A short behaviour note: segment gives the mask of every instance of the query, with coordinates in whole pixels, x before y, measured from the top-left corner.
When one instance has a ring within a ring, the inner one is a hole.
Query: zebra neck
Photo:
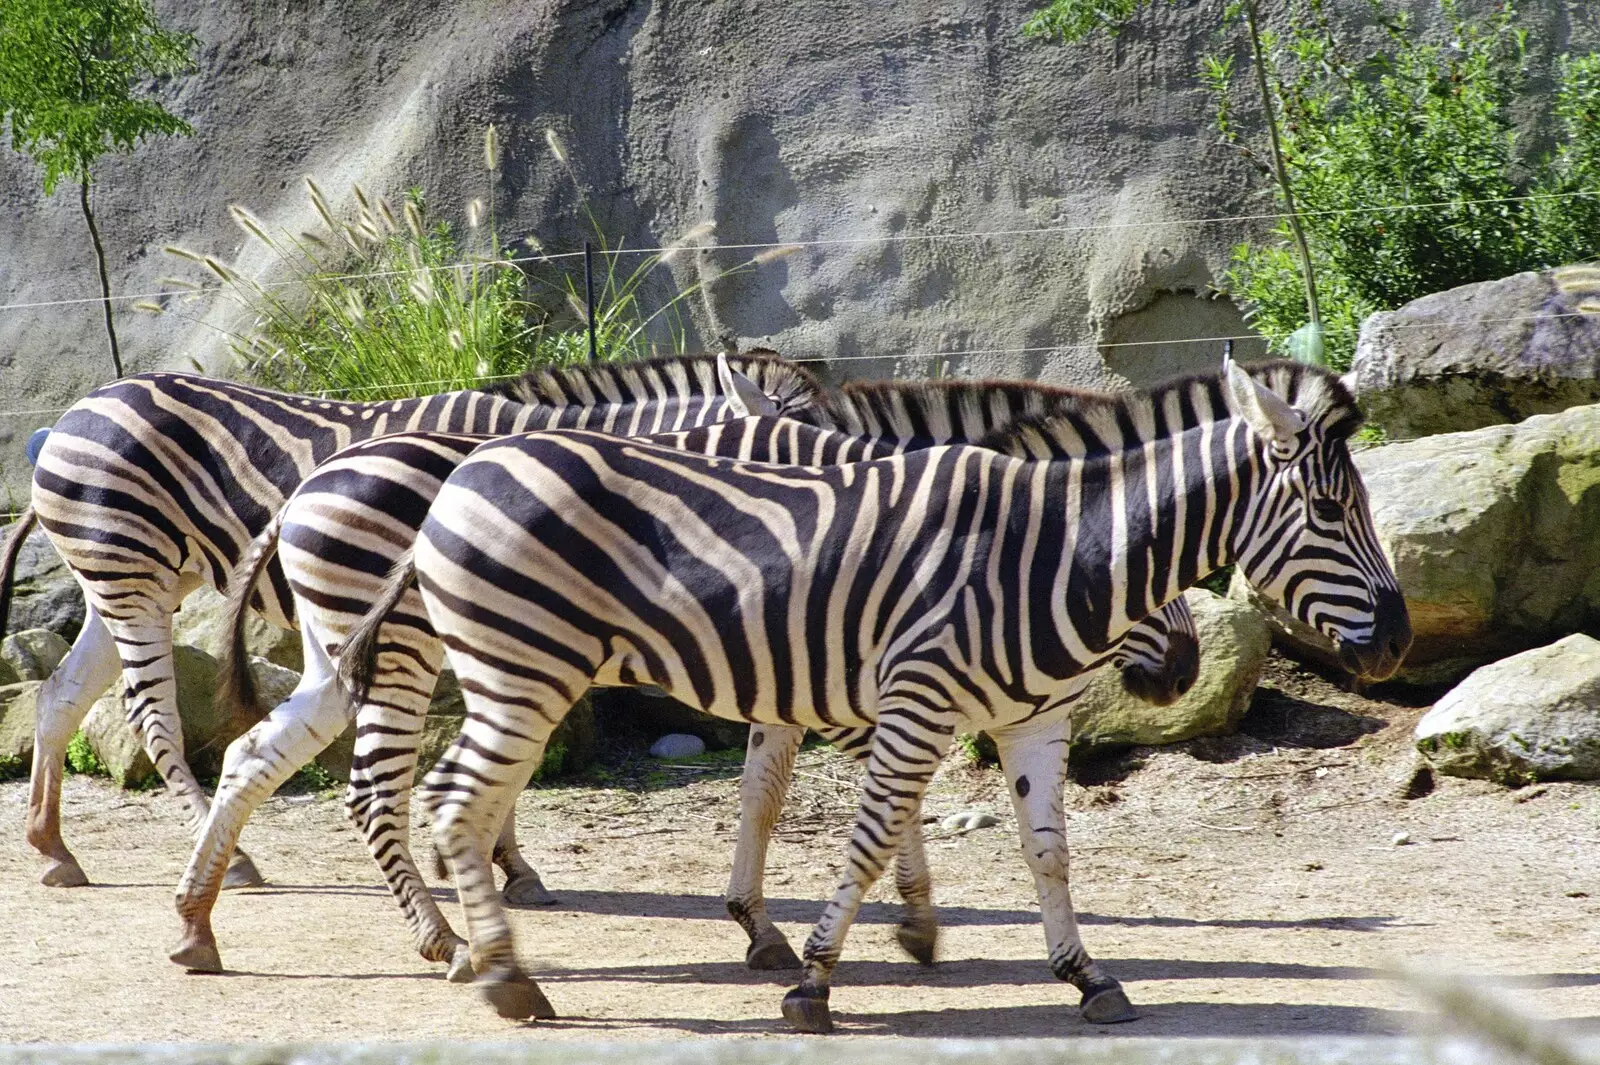
[[[1045,514],[1066,514],[1061,543],[1042,532],[1032,576],[1034,603],[1044,596],[1053,604],[1061,648],[1079,664],[1103,658],[1136,625],[1217,569],[1232,564],[1258,509],[1260,466],[1254,438],[1242,421],[1230,418],[1193,426],[1178,434],[1083,459],[1050,460],[1043,493]],[[1046,564],[1059,556],[1059,566]]]

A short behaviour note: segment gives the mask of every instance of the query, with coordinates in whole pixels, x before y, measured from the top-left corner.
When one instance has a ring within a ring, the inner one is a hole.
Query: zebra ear
[[[718,353],[717,358],[717,371],[720,388],[736,416],[775,415],[779,412],[776,403],[745,375],[733,370],[724,353]]]
[[[1274,392],[1264,386],[1235,363],[1229,361],[1226,365],[1226,380],[1230,403],[1236,413],[1243,417],[1259,437],[1266,441],[1286,447],[1293,447],[1295,437],[1305,428],[1306,419],[1303,413]]]

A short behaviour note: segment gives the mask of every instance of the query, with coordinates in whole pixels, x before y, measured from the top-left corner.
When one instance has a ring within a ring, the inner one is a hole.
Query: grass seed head
[[[486,169],[492,172],[497,171],[499,166],[499,150],[497,130],[494,125],[490,124],[485,131],[484,144],[484,161]]]

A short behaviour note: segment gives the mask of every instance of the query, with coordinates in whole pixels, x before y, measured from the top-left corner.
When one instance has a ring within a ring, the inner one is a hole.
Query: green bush
[[[109,777],[110,773],[92,748],[85,734],[81,731],[76,731],[70,739],[66,753],[66,765],[72,772],[83,775]]]
[[[469,204],[466,232],[428,217],[419,193],[412,191],[399,217],[385,200],[354,187],[355,213],[339,217],[314,181],[306,178],[307,195],[321,222],[321,232],[275,233],[242,206],[229,207],[236,224],[274,253],[285,281],[264,286],[210,256],[173,246],[165,250],[209,272],[207,283],[166,279],[191,297],[208,293],[217,282],[251,324],[229,339],[247,378],[272,388],[356,400],[378,400],[489,384],[539,368],[589,361],[587,306],[581,259],[568,256],[541,258],[536,240],[526,240],[520,252],[501,243],[493,225],[493,175],[499,164],[492,126],[485,144],[485,162],[491,177],[487,200]],[[609,361],[685,352],[689,333],[681,309],[705,284],[689,284],[651,310],[645,288],[679,248],[709,234],[709,224],[691,230],[665,251],[638,254],[612,247],[598,227],[561,142],[551,133],[549,149],[579,188],[579,208],[596,235],[595,333],[598,356]],[[765,251],[709,279],[713,282],[792,252],[791,246]],[[143,302],[138,308],[160,314],[164,306]]]
[[[1353,59],[1322,17],[1319,3],[1287,38],[1269,41],[1269,82],[1281,117],[1285,161],[1316,269],[1330,364],[1347,369],[1363,318],[1428,294],[1525,270],[1590,259],[1600,253],[1600,197],[1573,197],[1574,192],[1600,190],[1600,56],[1562,57],[1554,103],[1556,150],[1536,157],[1519,142],[1511,109],[1529,78],[1525,35],[1509,2],[1484,19],[1467,19],[1452,0],[1441,4],[1448,44],[1423,42],[1405,14],[1390,12],[1381,0],[1366,2],[1385,34],[1385,47]],[[1305,298],[1286,220],[1278,223],[1272,242],[1238,244],[1226,288],[1245,304],[1250,321],[1282,350],[1282,340],[1305,320]],[[1230,63],[1213,59],[1204,73],[1219,102],[1219,123],[1226,138],[1241,142],[1230,120]]]

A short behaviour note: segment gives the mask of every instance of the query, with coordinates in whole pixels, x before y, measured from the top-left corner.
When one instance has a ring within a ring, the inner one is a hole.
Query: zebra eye
[[[1337,524],[1343,521],[1344,515],[1344,509],[1340,504],[1333,500],[1325,498],[1316,498],[1311,501],[1311,507],[1318,520],[1326,524]]]

